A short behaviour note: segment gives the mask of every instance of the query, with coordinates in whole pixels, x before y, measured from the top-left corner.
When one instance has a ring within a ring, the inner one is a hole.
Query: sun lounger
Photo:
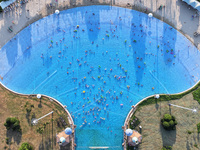
[[[195,31],[193,35],[196,37],[197,37],[200,33],[196,32]]]
[[[10,26],[9,25],[8,30],[10,33],[13,32],[12,26]]]

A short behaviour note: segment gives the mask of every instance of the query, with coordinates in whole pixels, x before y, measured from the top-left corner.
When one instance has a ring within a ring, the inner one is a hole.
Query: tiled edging
[[[153,97],[156,95],[154,94],[155,95],[151,95],[149,96],[144,98],[135,105],[132,105],[135,107],[132,107],[127,116],[125,120],[124,125],[122,128],[124,132],[123,131],[124,136],[123,141],[124,141],[122,145],[124,146],[124,150],[127,150],[127,137],[125,133],[125,132],[128,127],[129,122],[131,117],[136,110],[138,105],[144,101],[150,99],[148,98]],[[198,84],[200,83],[200,79],[197,83],[190,88],[182,92],[173,94],[158,94],[161,95],[177,95],[182,94],[192,89]]]
[[[72,118],[69,112],[66,108],[65,106],[64,106],[57,100],[56,99],[46,95],[41,95],[44,97],[49,98],[49,100],[52,100],[61,106],[65,111],[68,115],[68,116],[67,118],[71,126],[72,130],[72,131],[76,131],[75,130],[76,126],[76,124],[75,126]],[[8,88],[0,82],[0,83],[4,88],[13,93],[18,95],[25,96],[35,96],[35,98],[37,94],[24,94],[16,92]],[[75,144],[76,146],[75,141],[75,132],[74,132],[73,133],[72,140],[72,144],[71,142],[72,146],[72,150],[76,149],[75,148]]]

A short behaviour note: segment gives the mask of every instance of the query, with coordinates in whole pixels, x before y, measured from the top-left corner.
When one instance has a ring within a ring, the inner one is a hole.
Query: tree
[[[170,146],[165,146],[160,150],[172,150],[172,147]]]
[[[161,120],[161,124],[163,125],[164,129],[169,130],[174,130],[176,125],[177,125],[177,120],[176,122],[175,117],[169,114],[165,114]]]
[[[28,143],[23,143],[19,149],[20,150],[33,150],[33,147]]]
[[[4,123],[4,127],[5,126],[7,130],[12,129],[14,130],[12,131],[21,131],[20,125],[20,121],[15,117],[9,117],[5,120],[7,121]]]
[[[200,123],[197,124],[197,130],[199,134],[200,132]]]
[[[168,122],[171,120],[172,120],[172,116],[169,114],[165,114],[164,116],[164,120]]]

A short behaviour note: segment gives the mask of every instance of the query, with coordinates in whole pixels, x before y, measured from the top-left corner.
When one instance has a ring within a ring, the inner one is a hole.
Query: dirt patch
[[[169,107],[168,102],[158,102],[160,103],[144,106],[140,108],[136,111],[135,116],[141,121],[140,125],[142,126],[142,135],[143,137],[142,144],[140,144],[139,149],[152,150],[152,149],[156,150],[160,150],[163,146],[171,146],[176,150],[182,150],[199,149],[200,147],[200,142],[199,135],[197,132],[197,125],[200,121],[200,119],[199,112],[195,114],[196,113],[192,113],[192,111],[174,107],[173,106]],[[160,124],[161,119],[166,112],[175,116],[178,123],[177,127],[176,125],[176,130],[171,131],[167,131],[163,129],[163,128]],[[200,111],[200,106],[196,100],[193,100],[193,97],[191,93],[178,100],[169,101],[172,105],[173,104],[185,107],[192,108],[196,108]],[[138,128],[135,129],[139,130]]]
[[[0,137],[1,141],[0,148],[1,150],[5,149],[16,150],[20,147],[23,142],[27,142],[33,145],[36,150],[45,150],[52,149],[54,150],[59,149],[59,145],[56,142],[56,134],[65,129],[65,128],[70,126],[68,122],[67,115],[63,108],[56,103],[51,101],[47,98],[42,97],[40,100],[35,97],[29,96],[22,96],[12,93],[1,86],[0,87]],[[20,124],[22,129],[22,133],[14,132],[11,130],[7,131],[4,125],[7,117],[16,117],[20,120]],[[31,123],[32,118],[39,118],[44,115],[54,110],[53,114],[46,117],[39,121],[39,122],[36,126],[32,126]],[[43,133],[38,133],[39,128],[43,128]],[[65,120],[66,124],[61,121],[60,116]],[[69,143],[65,149],[71,149]]]

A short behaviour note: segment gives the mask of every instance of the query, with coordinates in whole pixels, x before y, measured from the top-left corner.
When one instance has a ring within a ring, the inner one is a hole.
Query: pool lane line
[[[55,74],[57,73],[57,70],[55,71],[48,77],[35,88],[31,93],[34,93],[43,83],[49,79]]]

